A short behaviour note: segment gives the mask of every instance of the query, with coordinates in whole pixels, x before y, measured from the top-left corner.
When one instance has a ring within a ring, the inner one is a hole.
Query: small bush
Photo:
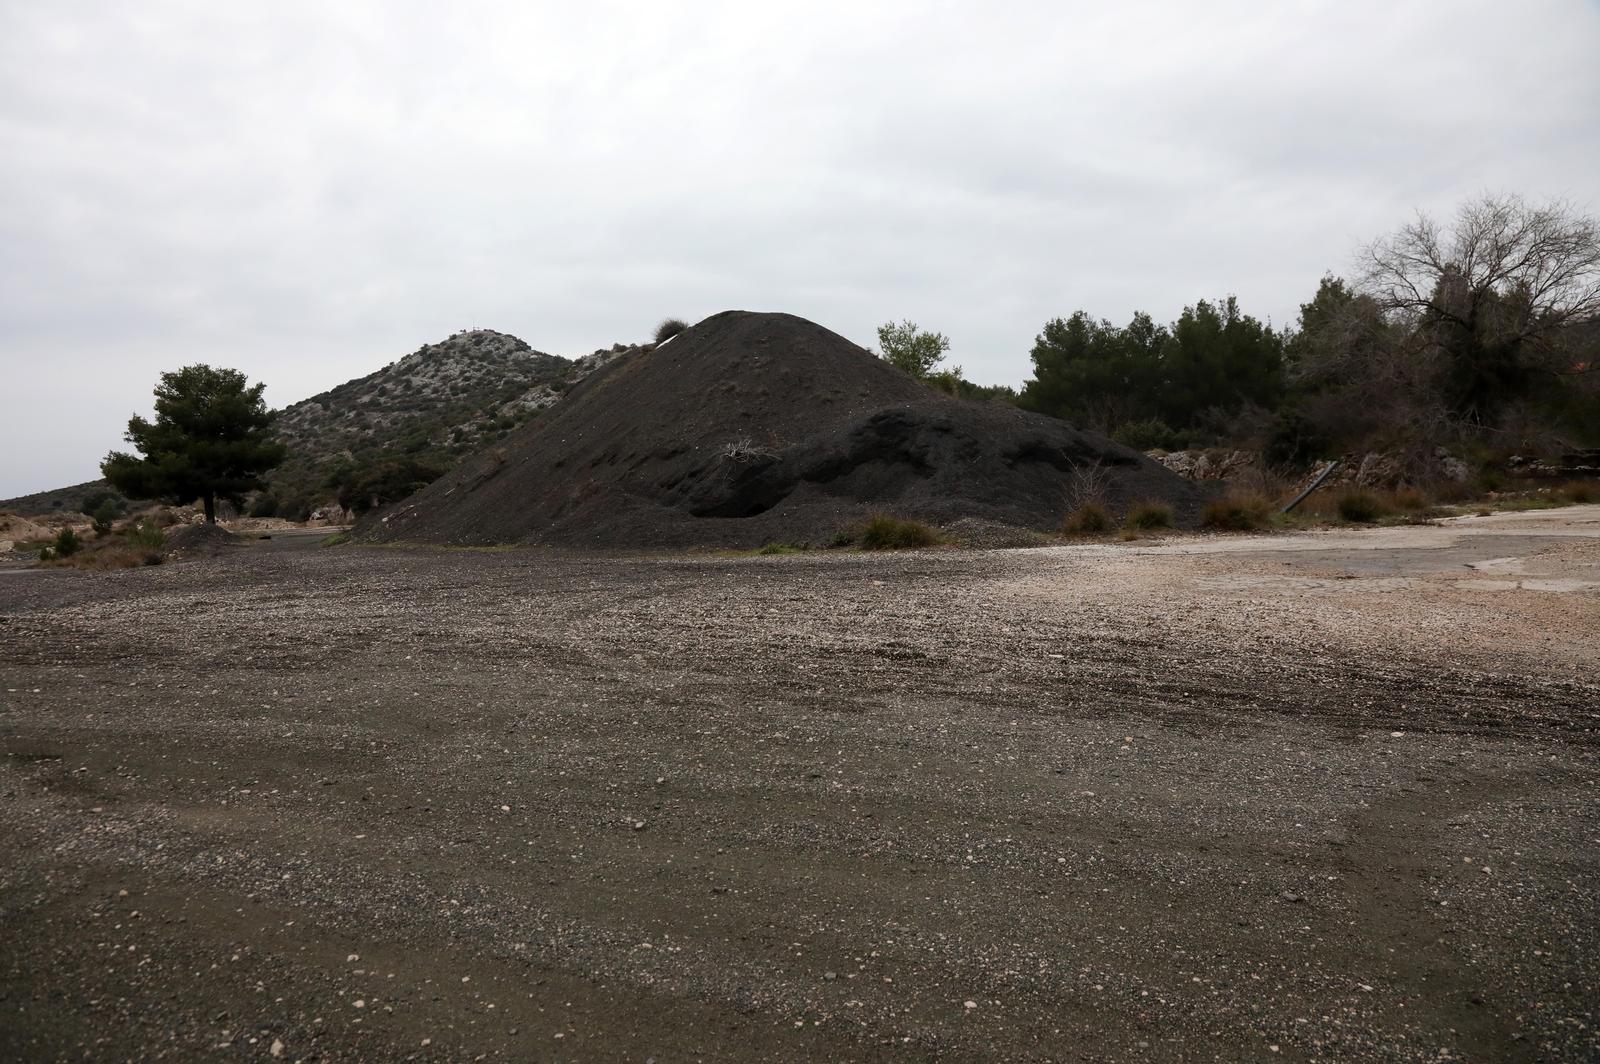
[[[1159,418],[1139,421],[1125,422],[1112,431],[1111,438],[1116,442],[1136,450],[1145,451],[1153,449],[1173,450],[1181,449],[1187,440]]]
[[[1104,534],[1114,530],[1114,520],[1102,504],[1096,501],[1088,501],[1079,505],[1067,515],[1063,523],[1063,533],[1078,536]]]
[[[146,518],[135,522],[124,529],[122,535],[125,541],[131,546],[139,549],[160,551],[165,545],[165,535],[160,526],[152,519]]]
[[[760,555],[783,555],[803,552],[806,548],[802,545],[793,543],[775,541],[763,545],[756,553]]]
[[[1343,520],[1358,523],[1374,523],[1386,513],[1382,501],[1372,492],[1361,489],[1352,489],[1344,492],[1337,498],[1336,507],[1338,515]]]
[[[109,501],[101,503],[91,514],[92,527],[96,536],[102,537],[110,534],[115,520],[119,514],[114,504]]]
[[[1148,501],[1136,505],[1130,509],[1124,519],[1124,527],[1129,530],[1144,531],[1171,528],[1173,519],[1173,512],[1170,506],[1162,502]]]
[[[82,540],[72,528],[62,528],[50,548],[53,557],[62,558],[68,557],[78,552],[82,547]]]
[[[840,549],[852,546],[856,540],[856,532],[848,528],[841,528],[835,532],[826,545],[827,549]]]
[[[896,518],[885,515],[876,515],[868,520],[861,532],[858,540],[861,547],[867,550],[886,550],[911,549],[935,545],[940,541],[937,533],[927,525],[917,521]]]
[[[1234,494],[1210,502],[1202,512],[1201,523],[1203,527],[1232,531],[1250,531],[1266,527],[1270,522],[1273,507],[1265,498],[1257,495]]]
[[[323,539],[320,544],[323,547],[336,547],[344,544],[348,542],[350,537],[347,532],[340,532],[331,535]]]
[[[661,322],[656,328],[654,335],[654,341],[658,344],[662,343],[684,331],[689,327],[687,323],[680,319],[669,317]]]

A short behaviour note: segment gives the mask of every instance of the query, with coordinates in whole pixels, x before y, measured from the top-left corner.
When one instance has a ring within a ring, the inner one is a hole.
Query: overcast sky
[[[1325,271],[1346,269],[1356,246],[1424,209],[1442,213],[1485,189],[1569,199],[1600,212],[1600,5],[1591,0],[1288,3],[703,3],[91,2],[0,1],[0,497],[90,479],[162,372],[198,360],[244,369],[279,407],[376,368],[465,326],[494,327],[566,356],[645,336],[664,315],[695,319],[728,308],[792,311],[870,345],[877,322],[906,318],[947,333],[969,379],[1020,384],[1033,338],[1047,319],[1081,309],[1122,322],[1136,308],[1168,320],[1194,300],[1235,292],[1248,312],[1288,325]]]

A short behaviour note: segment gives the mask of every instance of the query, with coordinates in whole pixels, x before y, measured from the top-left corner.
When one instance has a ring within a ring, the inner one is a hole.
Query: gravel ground
[[[1600,762],[1600,507],[1372,532],[901,555],[603,557],[542,552],[316,548],[312,537],[278,537],[215,557],[116,573],[17,570],[0,575],[0,1053],[4,1060],[1362,1060],[1594,1060],[1599,1056]]]

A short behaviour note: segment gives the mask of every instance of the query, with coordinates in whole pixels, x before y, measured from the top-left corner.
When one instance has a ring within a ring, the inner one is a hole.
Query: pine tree
[[[214,524],[218,497],[241,505],[245,493],[265,486],[260,476],[283,461],[287,449],[272,438],[270,430],[275,416],[262,401],[263,384],[248,385],[242,372],[197,364],[163,374],[155,390],[155,420],[131,417],[125,437],[140,455],[112,451],[102,464],[102,472],[110,483],[131,498],[164,498],[178,505],[202,499],[208,524]]]

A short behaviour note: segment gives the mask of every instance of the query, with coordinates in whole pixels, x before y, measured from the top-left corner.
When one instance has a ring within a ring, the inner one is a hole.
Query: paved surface
[[[0,583],[0,1060],[41,1060],[1594,1060],[1600,991],[1597,624],[1600,508],[1352,534],[1214,538],[1012,552],[648,558],[320,547],[287,538],[180,564],[105,574],[29,570]]]

